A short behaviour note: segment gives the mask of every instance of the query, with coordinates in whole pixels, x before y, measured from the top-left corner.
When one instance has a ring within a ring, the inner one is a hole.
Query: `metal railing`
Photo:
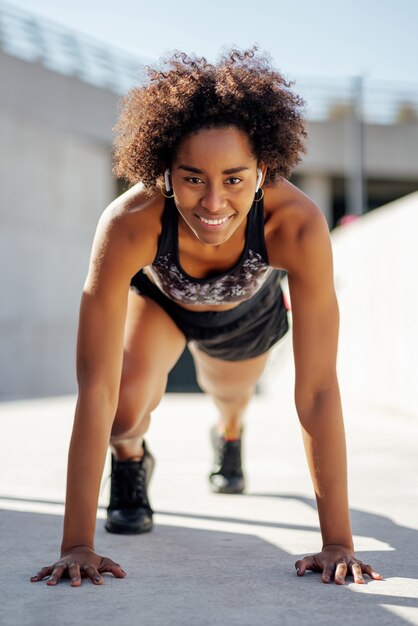
[[[37,62],[58,73],[77,77],[87,83],[112,90],[117,94],[125,94],[133,85],[138,84],[144,79],[144,66],[148,59],[136,58],[98,41],[12,6],[0,1],[0,47],[5,53],[30,62]],[[361,81],[361,117],[366,123],[389,124],[418,120],[418,82],[407,84],[372,80],[365,77]],[[335,119],[351,115],[359,102],[357,88],[359,77],[338,77],[327,79],[320,77],[287,76],[296,82],[292,88],[306,100],[308,119],[316,121]]]
[[[144,76],[144,60],[136,59],[105,44],[72,31],[43,18],[38,18],[22,10],[0,1],[0,47],[5,53],[29,62],[40,63],[47,68],[61,74],[75,76],[87,83],[111,90],[118,94],[125,94],[132,85],[140,83]]]
[[[353,77],[317,78],[297,77],[293,88],[304,98],[307,104],[307,114],[309,119],[317,120],[336,119],[351,115],[357,107],[360,111],[363,121],[373,124],[391,124],[412,121],[418,121],[418,81],[409,83],[393,81],[383,81],[360,76]]]

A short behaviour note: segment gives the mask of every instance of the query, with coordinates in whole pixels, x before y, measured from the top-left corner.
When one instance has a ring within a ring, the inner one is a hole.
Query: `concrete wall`
[[[0,112],[0,132],[1,144],[8,147],[0,152],[0,282],[1,286],[0,325],[1,356],[0,361],[0,398],[31,397],[75,392],[75,345],[77,314],[81,290],[86,273],[92,239],[98,216],[114,196],[114,182],[111,175],[110,151],[105,144],[31,119],[23,114],[7,112]]]
[[[418,180],[418,122],[384,126],[368,124],[364,125],[364,164],[366,175],[371,177],[382,178],[388,177],[403,180]],[[297,171],[302,174],[309,174],[313,173],[342,176],[350,172],[352,158],[356,157],[352,120],[345,118],[338,120],[332,120],[321,122],[312,121],[307,124],[308,140],[308,152],[299,166]]]
[[[416,236],[418,232],[418,191],[368,214],[352,225],[336,230],[333,236],[336,284],[341,310],[341,331],[339,369],[345,395],[360,404],[378,408],[384,416],[386,410],[397,411],[401,416],[418,417],[418,390],[416,368],[418,349],[418,292],[416,285],[418,274],[418,258]]]
[[[0,110],[15,113],[27,118],[39,121],[48,128],[55,127],[106,145],[109,150],[112,140],[112,130],[117,114],[117,95],[107,89],[94,87],[70,75],[62,75],[49,70],[39,63],[29,63],[0,52]]]
[[[87,269],[93,234],[99,215],[115,196],[116,186],[111,173],[111,152],[112,128],[116,120],[117,96],[110,91],[89,85],[72,76],[63,76],[47,69],[40,64],[26,62],[0,53],[0,224],[0,281],[1,287],[0,312],[0,399],[31,397],[72,393],[76,390],[75,369],[76,330],[80,296]]]

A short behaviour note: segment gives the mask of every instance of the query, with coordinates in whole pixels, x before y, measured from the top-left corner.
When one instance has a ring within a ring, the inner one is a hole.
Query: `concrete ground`
[[[84,579],[81,588],[71,588],[67,579],[52,589],[43,582],[30,584],[29,577],[58,558],[61,534],[67,451],[75,401],[73,397],[0,404],[0,458],[1,592],[0,624],[22,626],[55,623],[62,625],[104,624],[158,626],[300,625],[350,623],[389,625],[418,624],[418,515],[417,462],[418,421],[405,415],[346,407],[345,414],[348,443],[352,518],[357,555],[386,577],[382,582],[374,581],[362,586],[350,582],[344,587],[322,584],[318,573],[296,578],[294,563],[301,556],[320,549],[321,543],[311,484],[304,456],[302,442],[289,390],[281,402],[270,396],[257,396],[248,411],[244,454],[249,489],[245,496],[212,495],[207,488],[207,475],[211,460],[208,432],[217,415],[208,398],[200,395],[168,395],[155,413],[147,440],[158,461],[151,485],[151,503],[156,511],[154,532],[143,536],[120,536],[108,534],[103,528],[104,508],[107,502],[109,465],[104,474],[96,534],[96,551],[117,560],[128,574],[124,580],[105,575],[105,583],[99,588]]]

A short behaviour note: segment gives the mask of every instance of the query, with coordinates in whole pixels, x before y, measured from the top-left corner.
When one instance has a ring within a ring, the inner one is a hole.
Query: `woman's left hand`
[[[305,557],[295,563],[298,576],[303,576],[307,570],[318,572],[322,572],[322,583],[331,583],[333,578],[336,584],[344,585],[346,576],[348,574],[352,575],[355,583],[361,584],[365,584],[365,580],[362,574],[367,574],[372,580],[382,580],[382,576],[373,570],[370,565],[366,565],[354,556],[354,551],[344,546],[335,544],[325,546],[320,553]]]

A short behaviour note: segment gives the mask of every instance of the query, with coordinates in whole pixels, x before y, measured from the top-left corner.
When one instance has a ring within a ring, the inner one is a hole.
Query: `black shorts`
[[[227,361],[239,361],[255,357],[264,353],[283,337],[289,328],[287,314],[280,283],[283,274],[279,271],[273,271],[261,289],[250,299],[227,311],[205,311],[195,312],[185,309],[164,295],[142,270],[131,279],[131,287],[138,293],[154,300],[167,312],[185,336],[188,342],[193,341],[200,350],[213,357]]]

